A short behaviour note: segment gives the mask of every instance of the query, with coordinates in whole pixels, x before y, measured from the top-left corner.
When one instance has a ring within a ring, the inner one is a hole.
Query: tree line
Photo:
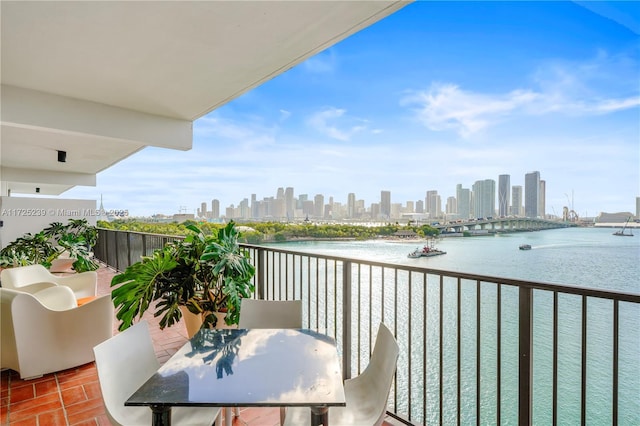
[[[312,240],[340,240],[349,239],[362,240],[395,237],[398,231],[413,231],[418,238],[433,237],[439,235],[439,230],[428,225],[389,223],[378,226],[368,226],[348,224],[284,223],[280,222],[249,222],[236,225],[241,232],[239,240],[244,243],[257,244],[268,242],[283,242],[307,239]],[[180,223],[176,222],[167,222],[159,223],[130,220],[117,220],[110,222],[98,221],[97,225],[99,228],[164,235],[172,235],[183,236],[188,234],[187,226],[196,225],[205,233],[217,233],[219,229],[225,227],[224,223],[201,222],[189,220]]]

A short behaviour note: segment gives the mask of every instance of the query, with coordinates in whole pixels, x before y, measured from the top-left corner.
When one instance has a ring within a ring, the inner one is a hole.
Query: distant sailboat
[[[625,223],[625,224],[622,229],[622,230],[614,232],[613,235],[618,236],[633,236],[631,229],[629,229],[629,233],[625,233],[625,230],[631,218],[630,216]]]

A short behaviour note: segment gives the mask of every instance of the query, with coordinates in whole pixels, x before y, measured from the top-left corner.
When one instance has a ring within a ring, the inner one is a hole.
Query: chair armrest
[[[78,307],[77,306],[77,301],[74,292],[69,287],[63,286],[54,286],[34,293],[33,296],[43,305],[47,308],[53,311],[64,311]]]

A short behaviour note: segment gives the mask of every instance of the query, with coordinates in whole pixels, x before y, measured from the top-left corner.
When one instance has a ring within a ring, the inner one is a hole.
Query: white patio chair
[[[302,328],[302,300],[281,301],[249,299],[248,298],[241,301],[240,315],[238,327],[246,329],[255,328]],[[231,426],[231,409],[225,407],[225,426]],[[280,407],[280,425],[284,423],[286,412],[284,407]],[[235,407],[235,416],[239,416],[239,408]]]
[[[367,368],[357,377],[346,380],[344,384],[346,400],[346,407],[329,407],[329,423],[333,425],[346,426],[378,426],[382,424],[386,411],[388,398],[397,363],[399,348],[394,337],[386,326],[381,323],[378,332],[375,345]],[[295,426],[309,423],[311,416],[310,409],[302,407],[290,407],[287,411],[284,425],[289,426]]]
[[[79,307],[71,289],[61,286],[53,286],[32,294],[0,287],[0,367],[12,369],[20,373],[21,378],[33,378],[85,364],[94,361],[93,347],[111,337],[113,328],[113,306],[109,295],[100,296]]]
[[[148,379],[159,369],[160,365],[156,357],[146,321],[142,321],[93,348],[101,391],[107,414],[111,422],[115,425],[127,426],[138,425],[142,426],[151,424],[152,414],[150,407],[129,407],[124,405],[125,401]],[[219,415],[219,408],[203,407],[172,407],[172,424],[193,426],[200,425],[212,425]]]
[[[97,295],[97,274],[94,270],[65,276],[59,276],[52,274],[42,265],[37,264],[28,266],[8,268],[3,270],[0,274],[0,279],[3,288],[12,289],[30,293],[41,290],[43,286],[47,286],[51,283],[62,286],[66,286],[70,288],[78,299]]]

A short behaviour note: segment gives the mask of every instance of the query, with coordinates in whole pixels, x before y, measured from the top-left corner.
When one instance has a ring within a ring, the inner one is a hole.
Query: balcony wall
[[[391,328],[399,342],[401,353],[387,412],[413,424],[601,424],[640,424],[640,368],[639,295],[428,269],[409,266],[311,254],[244,244],[256,268],[256,297],[279,300],[301,299],[303,303],[304,326],[323,330],[337,340],[345,379],[357,375],[366,367],[379,322],[383,322]],[[99,259],[120,270],[176,237],[101,230],[95,253]]]

